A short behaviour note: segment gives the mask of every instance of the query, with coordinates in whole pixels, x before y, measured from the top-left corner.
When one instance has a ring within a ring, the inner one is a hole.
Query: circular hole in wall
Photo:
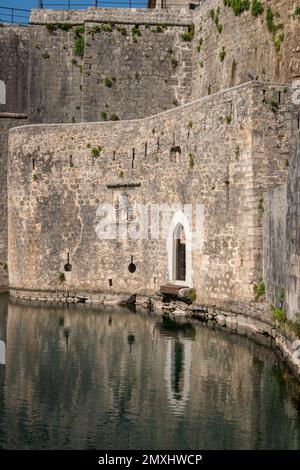
[[[65,264],[64,269],[67,273],[68,272],[72,271],[72,265],[70,263],[66,263],[68,264]]]
[[[130,263],[128,267],[128,269],[130,273],[134,273],[136,270],[136,265],[134,263]]]

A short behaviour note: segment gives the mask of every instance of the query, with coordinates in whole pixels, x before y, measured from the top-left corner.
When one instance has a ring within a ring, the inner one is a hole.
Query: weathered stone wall
[[[267,300],[275,307],[284,309],[289,319],[299,319],[300,313],[300,199],[300,149],[299,144],[295,153],[295,157],[291,161],[290,169],[287,184],[279,186],[264,195],[265,206],[264,225],[264,278],[266,281],[266,292]]]
[[[20,119],[22,115],[17,115],[9,117],[9,115],[4,113],[0,113],[0,190],[0,290],[8,287],[8,274],[7,251],[7,165],[8,143],[8,133],[11,128],[24,124],[24,119]]]
[[[249,84],[195,102],[181,108],[139,121],[97,124],[32,126],[11,130],[10,138],[9,189],[9,248],[10,284],[13,288],[109,292],[152,293],[169,280],[167,247],[166,240],[99,240],[96,235],[97,209],[100,203],[106,202],[114,204],[123,196],[127,196],[129,207],[135,203],[204,204],[204,244],[192,252],[192,283],[196,288],[199,301],[211,303],[232,300],[251,300],[253,296],[253,283],[262,272],[261,250],[255,244],[256,233],[260,244],[262,225],[257,223],[261,215],[255,170],[255,159],[260,159],[259,183],[262,189],[270,186],[282,171],[282,183],[286,177],[285,157],[280,146],[273,148],[271,144],[278,132],[278,125],[287,134],[291,117],[288,95],[281,103],[275,117],[270,105],[263,101],[264,92],[273,93],[278,89],[267,85]],[[260,127],[256,117],[260,110],[263,115],[269,114],[270,128]],[[71,272],[65,272],[65,282],[60,282],[59,276],[69,258],[73,268]],[[181,153],[174,162],[169,150],[175,146],[180,147]],[[90,151],[98,146],[102,148],[99,157],[93,158]],[[138,269],[131,274],[128,269],[132,259]],[[260,130],[261,141],[254,141],[253,134]],[[265,149],[258,157],[257,153],[263,142]],[[128,188],[128,184],[136,184],[134,188]]]
[[[273,306],[277,308],[283,308],[284,294],[286,283],[286,223],[287,201],[287,187],[285,183],[264,194],[264,273],[263,277],[265,281],[266,289],[266,300]]]
[[[0,52],[0,289],[7,287],[8,283],[7,248],[7,148],[8,132],[11,127],[15,127],[24,123],[23,118],[26,118],[27,110],[28,80],[28,29],[24,27],[6,27],[2,26],[0,29],[0,41],[1,45]]]
[[[286,275],[285,303],[290,317],[295,317],[300,318],[300,144],[298,140],[298,145],[296,154],[291,166],[287,186],[287,217],[286,222],[287,232],[286,271]]]
[[[6,96],[5,104],[0,99],[0,113],[6,112],[15,113],[27,113],[28,81],[28,28],[18,26],[2,26],[0,29],[0,81],[5,82]]]
[[[68,122],[139,118],[160,112],[186,102],[191,94],[192,66],[192,45],[182,40],[181,36],[192,22],[192,16],[186,12],[174,14],[154,11],[116,10],[99,9],[77,12],[33,11],[31,18],[30,35],[30,112],[32,122]],[[76,45],[81,36],[84,43],[81,56],[76,53]],[[50,28],[55,23],[59,23],[58,27]]]
[[[223,0],[205,0],[194,13],[195,34],[194,49],[193,99],[202,96],[248,81],[253,77],[257,77],[259,80],[282,83],[291,83],[293,79],[300,77],[300,53],[298,45],[298,39],[300,32],[300,17],[294,15],[296,6],[299,6],[299,2],[288,0],[265,0],[261,2],[264,7],[263,13],[255,17],[249,9],[236,17],[231,7],[224,6]],[[284,28],[278,29],[275,35],[269,31],[266,16],[269,6],[274,14],[273,28],[282,24]]]

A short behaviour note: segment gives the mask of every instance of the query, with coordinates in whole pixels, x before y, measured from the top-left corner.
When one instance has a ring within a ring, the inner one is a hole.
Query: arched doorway
[[[192,287],[192,237],[188,219],[182,210],[178,210],[174,215],[170,225],[167,243],[168,261],[169,282],[180,285]]]

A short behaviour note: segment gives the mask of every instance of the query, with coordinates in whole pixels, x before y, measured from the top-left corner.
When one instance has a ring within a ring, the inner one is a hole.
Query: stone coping
[[[148,121],[151,125],[151,122],[158,119],[167,117],[169,115],[176,115],[181,113],[183,109],[194,107],[218,97],[226,99],[226,95],[235,91],[239,91],[245,89],[274,89],[289,88],[290,85],[283,83],[273,83],[261,81],[248,81],[230,88],[224,89],[213,94],[198,98],[175,108],[171,108],[160,113],[139,119],[135,119],[114,121],[101,121],[91,122],[85,121],[74,123],[53,123],[49,124],[45,123],[39,124],[28,124],[21,126],[11,128],[9,133],[20,132],[25,128],[31,128],[35,129],[38,128],[42,129],[55,128],[66,128],[71,127],[75,129],[79,128],[84,132],[84,127],[95,126],[105,126],[113,128],[124,125],[124,123],[142,123]]]
[[[193,13],[188,8],[174,9],[170,10],[164,9],[157,10],[153,9],[139,8],[90,8],[82,10],[69,10],[35,9],[31,10],[30,21],[28,22],[32,25],[40,25],[52,23],[83,24],[87,22],[102,23],[135,24],[143,24],[148,23],[151,25],[164,24],[172,26],[189,26],[193,21]]]
[[[10,288],[10,295],[13,302],[21,303],[25,302],[37,305],[53,306],[83,304],[89,307],[106,306],[111,307],[115,306],[141,308],[162,315],[166,315],[177,321],[191,321],[196,320],[214,322],[222,327],[226,327],[234,333],[250,336],[256,334],[271,338],[274,345],[281,353],[296,376],[300,379],[300,339],[293,338],[278,328],[279,326],[272,318],[265,303],[256,303],[230,302],[223,305],[198,305],[194,304],[188,305],[181,301],[174,301],[164,302],[162,296],[133,294],[128,293],[120,294],[105,292],[86,292],[82,291],[72,292],[65,290],[48,291],[28,290]]]

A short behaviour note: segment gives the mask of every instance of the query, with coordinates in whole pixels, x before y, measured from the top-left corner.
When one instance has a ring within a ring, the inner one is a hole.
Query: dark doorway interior
[[[186,246],[185,241],[180,238],[179,238],[177,239],[176,240],[176,280],[180,280],[185,281],[186,277]]]

